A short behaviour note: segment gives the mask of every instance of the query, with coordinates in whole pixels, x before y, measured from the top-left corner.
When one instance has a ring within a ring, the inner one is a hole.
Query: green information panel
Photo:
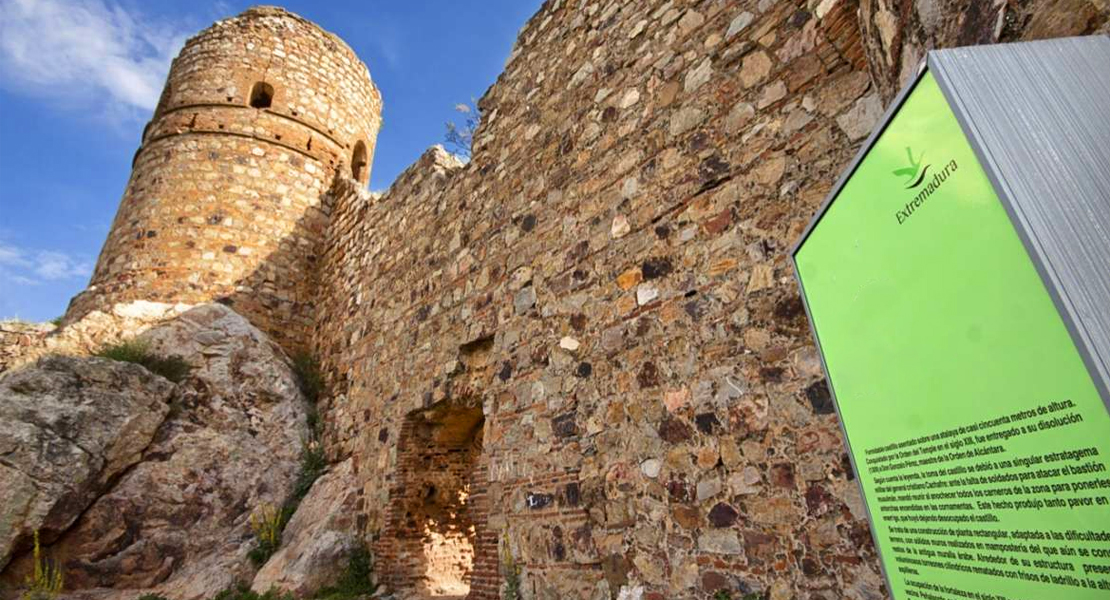
[[[1110,589],[1110,415],[1043,281],[932,74],[926,72],[797,250],[796,267],[868,508],[894,599],[1108,600]]]

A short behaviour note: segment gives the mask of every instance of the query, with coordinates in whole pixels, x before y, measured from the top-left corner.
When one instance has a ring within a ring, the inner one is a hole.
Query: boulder
[[[141,301],[114,304],[108,312],[92,311],[77,321],[68,322],[57,328],[52,324],[32,324],[9,321],[0,322],[0,373],[49,355],[90,355],[107,345],[133,338],[146,331],[189,310],[193,306],[185,304],[168,304]]]
[[[98,597],[130,599],[147,591],[177,600],[207,598],[239,581],[251,579],[254,568],[246,556],[254,545],[249,516],[264,505],[279,506],[291,492],[298,470],[303,441],[307,438],[306,405],[286,356],[279,347],[229,307],[208,303],[194,308],[138,336],[153,354],[181,356],[193,367],[188,377],[173,389],[170,413],[139,461],[108,491],[95,500],[76,523],[48,549],[64,558],[68,590],[112,589]],[[26,555],[10,566],[4,577],[22,576],[30,566]]]
[[[294,593],[299,597],[305,597],[336,581],[347,565],[348,558],[357,548],[358,486],[354,477],[352,459],[347,459],[317,480],[285,528],[281,547],[255,576],[252,587],[256,592],[263,593],[273,588]]]
[[[908,83],[916,76],[916,71],[929,49],[1106,33],[1110,30],[1110,13],[1105,2],[1094,0],[1045,0],[1037,2],[968,2],[961,0],[911,0],[903,2],[882,2],[878,0],[860,0],[858,7],[859,29],[870,72],[885,105]]]
[[[37,529],[44,543],[50,543],[69,527],[124,471],[139,461],[167,413],[174,385],[136,365],[93,358],[51,357],[5,374],[0,380],[0,572],[7,565],[14,552],[26,548]]]

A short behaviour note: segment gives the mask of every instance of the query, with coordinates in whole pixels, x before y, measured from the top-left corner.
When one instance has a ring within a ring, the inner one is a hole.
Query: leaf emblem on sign
[[[911,147],[906,147],[907,160],[910,165],[893,170],[893,174],[897,176],[904,177],[906,182],[906,189],[917,187],[924,179],[930,165],[926,164],[922,167],[924,152],[915,159]]]

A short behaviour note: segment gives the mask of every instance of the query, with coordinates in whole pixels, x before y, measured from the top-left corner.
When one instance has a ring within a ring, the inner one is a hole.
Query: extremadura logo
[[[904,178],[904,188],[910,190],[914,190],[912,199],[906,203],[905,207],[896,211],[896,217],[898,224],[904,223],[958,168],[957,161],[951,160],[941,168],[933,169],[931,179],[929,176],[932,165],[924,161],[924,152],[915,158],[911,148],[907,146],[906,150],[908,165],[894,170],[894,175]]]

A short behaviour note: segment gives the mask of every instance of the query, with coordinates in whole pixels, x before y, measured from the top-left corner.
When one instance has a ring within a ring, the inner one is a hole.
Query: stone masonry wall
[[[718,589],[772,591],[775,598],[878,598],[884,595],[870,537],[788,265],[787,250],[881,111],[882,103],[871,85],[851,3],[837,4],[819,17],[802,3],[549,2],[524,30],[507,70],[482,101],[485,119],[471,163],[460,168],[437,150],[425,155],[382,199],[340,199],[323,265],[321,353],[341,391],[328,415],[334,452],[358,457],[371,534],[381,533],[389,483],[399,477],[396,442],[406,415],[457,396],[452,373],[465,344],[492,335],[492,367],[477,385],[485,406],[491,525],[507,534],[509,550],[522,567],[527,598],[608,598],[638,590],[647,598],[704,598]]]
[[[47,323],[30,323],[17,320],[1,320],[0,325],[0,373],[6,371],[12,365],[20,362],[25,354],[33,352],[44,345],[43,338],[55,329],[54,325]]]
[[[342,41],[300,17],[277,8],[255,7],[236,17],[219,22],[188,41],[173,64],[161,99],[136,154],[132,175],[88,289],[73,299],[65,320],[72,323],[94,309],[107,310],[115,303],[133,300],[197,303],[218,300],[229,304],[288,348],[300,346],[313,321],[312,305],[317,257],[330,209],[320,200],[337,175],[352,177],[352,161],[366,162],[372,155],[380,119],[381,99],[365,66]],[[255,84],[268,85],[269,107],[251,106]],[[368,165],[356,175],[364,186],[369,177]]]
[[[490,529],[522,568],[524,598],[708,599],[718,588],[780,600],[880,599],[886,596],[867,522],[790,268],[789,249],[881,113],[892,88],[913,73],[902,66],[928,46],[953,44],[964,31],[977,43],[1026,37],[1038,3],[972,3],[968,7],[879,1],[551,0],[525,26],[503,74],[480,102],[483,118],[471,161],[464,166],[438,148],[429,151],[379,199],[346,184],[333,189],[335,213],[323,259],[316,347],[332,384],[327,437],[333,456],[354,456],[363,488],[367,533],[382,547],[400,534],[389,526],[390,489],[411,476],[397,448],[405,422],[421,411],[477,396],[484,407]],[[1079,2],[1095,13],[1093,28],[1106,28],[1106,7]],[[1081,19],[1051,34],[1091,32],[1092,23]],[[481,366],[466,358],[476,343],[488,347]],[[1065,22],[1070,8],[1046,1],[1044,8]],[[914,35],[890,36],[900,22]]]

